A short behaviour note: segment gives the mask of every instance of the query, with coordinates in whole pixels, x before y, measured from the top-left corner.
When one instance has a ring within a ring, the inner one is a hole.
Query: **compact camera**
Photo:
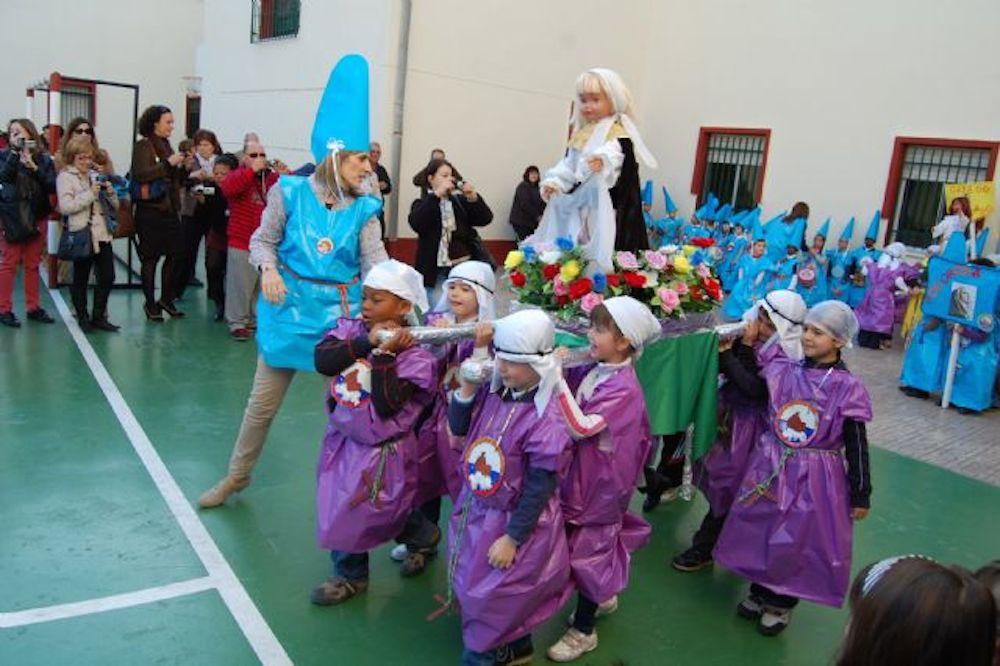
[[[206,196],[213,196],[215,193],[215,187],[211,185],[198,184],[192,187],[192,191],[194,194],[198,194]]]
[[[29,139],[21,138],[15,141],[11,144],[18,150],[25,150],[23,149],[31,150],[35,149],[36,145],[37,145],[36,141]]]

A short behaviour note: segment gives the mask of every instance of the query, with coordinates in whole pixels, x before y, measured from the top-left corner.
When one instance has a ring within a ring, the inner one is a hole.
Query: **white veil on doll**
[[[617,225],[607,183],[601,178],[594,178],[587,168],[586,161],[590,156],[598,156],[616,122],[620,123],[627,133],[636,154],[648,167],[655,168],[658,164],[643,141],[638,129],[632,118],[632,97],[620,75],[612,70],[604,68],[592,68],[581,74],[576,83],[577,94],[591,85],[595,77],[601,88],[613,104],[613,114],[597,122],[586,144],[581,148],[572,173],[570,167],[563,167],[562,176],[564,195],[555,197],[550,200],[537,230],[524,243],[550,245],[558,238],[566,237],[578,244],[587,258],[593,262],[588,272],[613,270],[612,258],[614,250]],[[575,117],[575,129],[580,130],[582,123],[578,105]]]

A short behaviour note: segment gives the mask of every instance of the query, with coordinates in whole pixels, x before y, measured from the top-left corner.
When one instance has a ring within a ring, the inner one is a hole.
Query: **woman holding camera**
[[[16,328],[21,325],[14,313],[12,301],[17,265],[24,264],[24,278],[25,304],[28,319],[43,323],[53,323],[54,319],[40,306],[39,266],[46,238],[48,214],[52,211],[48,196],[55,191],[55,170],[51,158],[42,152],[39,135],[33,123],[27,119],[14,119],[8,125],[9,149],[0,152],[0,213],[3,217],[3,236],[0,240],[0,324]]]
[[[87,137],[75,136],[68,141],[63,151],[67,166],[57,177],[56,186],[60,210],[65,217],[68,230],[75,233],[89,227],[92,240],[92,255],[73,260],[72,300],[80,328],[85,332],[95,329],[113,332],[120,329],[107,319],[107,303],[114,277],[114,260],[111,246],[112,236],[108,229],[100,199],[103,195],[113,210],[118,206],[118,198],[109,178],[93,169],[94,147]],[[87,313],[87,288],[92,265],[96,270],[97,283],[94,292],[94,302],[92,316]]]
[[[172,112],[166,106],[154,105],[144,111],[138,122],[138,131],[143,138],[134,145],[131,173],[134,189],[135,217],[138,234],[142,284],[145,297],[144,310],[148,321],[163,322],[163,310],[176,319],[185,315],[174,306],[177,269],[184,250],[183,231],[180,220],[180,188],[186,179],[187,171],[183,166],[184,157],[174,152],[169,142],[175,124]],[[161,273],[161,293],[158,301],[155,296],[155,274],[160,258],[164,258]]]
[[[456,182],[452,166],[446,159],[434,159],[426,167],[428,190],[423,197],[413,203],[409,216],[409,224],[418,235],[416,267],[423,276],[430,302],[435,302],[433,296],[447,277],[451,267],[470,259],[488,261],[475,228],[488,225],[492,221],[493,213],[483,199],[469,182]]]

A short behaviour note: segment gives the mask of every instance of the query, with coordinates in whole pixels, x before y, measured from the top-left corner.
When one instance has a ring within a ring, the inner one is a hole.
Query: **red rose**
[[[702,280],[703,285],[710,298],[717,301],[721,299],[721,289],[719,281],[715,279],[707,278]]]
[[[526,283],[526,276],[519,271],[515,271],[510,274],[510,280],[513,286],[519,288],[523,287]]]
[[[623,277],[627,285],[633,288],[643,288],[647,279],[643,276],[633,272],[624,272]]]
[[[569,297],[573,300],[578,300],[593,290],[593,284],[591,280],[587,278],[580,278],[569,284]]]
[[[696,285],[690,287],[689,291],[689,295],[692,301],[697,301],[704,300],[701,288]]]
[[[703,248],[712,247],[715,243],[714,239],[710,238],[702,237],[698,237],[691,240],[691,244],[697,247]]]
[[[555,302],[558,307],[563,307],[569,304],[570,300],[569,295],[560,295],[556,297]]]
[[[617,287],[620,285],[621,281],[620,275],[615,273],[607,274],[606,273],[606,277],[608,285],[613,287]]]
[[[560,267],[558,264],[548,264],[543,267],[542,273],[546,280],[553,280],[558,273],[559,275]]]

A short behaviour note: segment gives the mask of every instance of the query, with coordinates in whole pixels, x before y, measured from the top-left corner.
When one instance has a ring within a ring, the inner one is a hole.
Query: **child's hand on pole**
[[[854,507],[851,511],[851,516],[853,520],[858,521],[864,520],[868,516],[869,512],[869,508],[861,507]]]

